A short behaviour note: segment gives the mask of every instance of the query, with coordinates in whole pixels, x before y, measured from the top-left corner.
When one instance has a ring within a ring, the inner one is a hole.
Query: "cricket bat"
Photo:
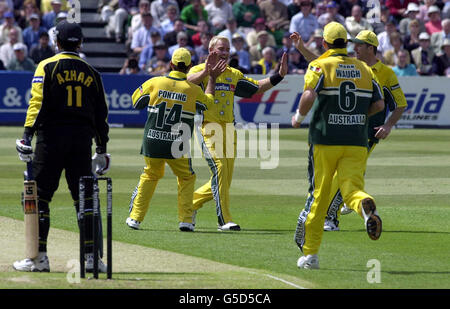
[[[32,174],[31,162],[27,162],[27,169],[26,178],[24,181],[24,212],[25,234],[25,254],[26,258],[35,259],[38,255],[39,239],[38,210],[38,206],[37,186]]]

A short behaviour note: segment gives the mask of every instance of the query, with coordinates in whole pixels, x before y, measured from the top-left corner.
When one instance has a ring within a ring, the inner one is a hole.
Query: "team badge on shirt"
[[[321,72],[321,68],[319,67],[310,66],[310,70],[314,72],[319,73]]]
[[[44,79],[44,77],[42,76],[35,76],[32,81],[32,83],[43,83]]]

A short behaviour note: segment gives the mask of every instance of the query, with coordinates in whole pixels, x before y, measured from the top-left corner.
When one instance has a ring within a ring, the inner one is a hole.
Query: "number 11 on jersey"
[[[75,89],[76,97],[76,107],[81,107],[82,105],[82,88],[81,86],[77,86],[73,87],[70,85],[66,87],[67,91],[67,106],[73,106],[73,88]]]

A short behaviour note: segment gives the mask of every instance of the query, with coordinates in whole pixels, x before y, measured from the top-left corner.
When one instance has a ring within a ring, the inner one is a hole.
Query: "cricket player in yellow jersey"
[[[406,98],[400,86],[397,78],[393,70],[376,58],[377,48],[379,44],[376,34],[368,30],[364,30],[359,32],[355,39],[351,39],[355,44],[356,57],[370,66],[378,81],[383,91],[385,104],[385,109],[369,118],[368,135],[369,139],[368,146],[368,155],[370,155],[379,141],[379,139],[385,139],[390,133],[393,126],[397,123],[407,106]],[[342,214],[349,214],[352,210],[344,205],[342,200],[342,196],[338,187],[337,177],[333,177],[330,202],[324,226],[324,230],[329,231],[335,231],[339,230],[339,214],[342,206]],[[388,109],[392,113],[386,120]]]
[[[368,134],[369,138],[368,149],[368,155],[371,154],[379,140],[387,138],[391,131],[393,126],[397,123],[407,106],[406,98],[392,69],[384,64],[376,58],[377,48],[379,44],[376,34],[368,30],[363,30],[355,38],[350,40],[355,43],[356,57],[370,66],[377,79],[378,82],[383,91],[385,103],[385,109],[369,118]],[[342,209],[343,215],[353,212],[343,202],[338,186],[336,177],[333,178],[329,207],[324,225],[324,231],[339,231],[339,221],[338,219]],[[292,36],[296,47],[305,57],[308,61],[312,61],[319,57],[305,47],[299,35],[295,33]],[[391,114],[387,120],[388,108]]]
[[[309,154],[308,175],[310,186],[304,210],[300,213],[294,239],[303,254],[296,263],[299,268],[319,268],[318,253],[323,234],[323,227],[328,206],[332,180],[336,172],[340,190],[346,204],[364,218],[367,232],[371,239],[378,239],[381,233],[382,223],[377,213],[374,198],[364,191],[364,172],[366,167],[368,138],[368,117],[384,109],[384,104],[382,92],[371,69],[363,62],[347,56],[347,32],[341,24],[332,21],[324,27],[324,40],[323,45],[326,51],[322,56],[311,62],[305,75],[304,91],[300,100],[299,108],[292,118],[292,127],[298,127],[312,107],[313,112],[309,128]]]
[[[219,231],[240,231],[240,226],[233,222],[230,212],[230,200],[229,191],[232,179],[237,144],[234,123],[234,96],[245,97],[250,97],[255,94],[264,92],[281,82],[287,72],[287,55],[283,54],[278,73],[264,79],[257,80],[244,76],[242,72],[229,66],[216,80],[214,103],[204,114],[201,126],[201,131],[197,134],[206,160],[210,169],[211,175],[210,180],[194,192],[194,219],[197,212],[205,202],[214,199],[215,203]],[[209,46],[209,53],[217,53],[219,60],[229,61],[230,53],[230,42],[226,37],[216,36],[211,39]],[[200,64],[191,68],[188,74],[188,80],[205,88],[209,76],[204,64]]]
[[[195,113],[201,113],[213,104],[215,80],[226,68],[226,61],[217,62],[213,69],[210,63],[210,58],[207,59],[206,66],[208,74],[208,79],[205,94],[200,87],[186,80],[186,74],[192,65],[190,52],[184,48],[179,48],[173,53],[170,65],[172,70],[167,76],[155,77],[150,79],[140,86],[133,94],[132,99],[134,108],[139,109],[147,108],[149,112],[145,127],[141,152],[144,157],[146,164],[137,187],[133,193],[130,204],[130,214],[126,221],[127,225],[132,228],[138,229],[145,216],[159,179],[163,177],[166,162],[177,177],[178,185],[178,208],[179,230],[184,231],[195,231],[192,222],[193,208],[192,206],[194,187],[196,177],[194,173],[189,155],[189,142],[192,136]]]

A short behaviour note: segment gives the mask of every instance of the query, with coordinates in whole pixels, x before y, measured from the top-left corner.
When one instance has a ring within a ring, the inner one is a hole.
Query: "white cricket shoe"
[[[86,272],[93,273],[94,267],[94,258],[93,253],[90,253],[85,255],[86,259],[86,268],[85,266]],[[103,262],[99,256],[98,263],[98,269],[99,273],[106,273],[107,271],[107,267]]]
[[[137,230],[139,230],[140,226],[140,224],[141,222],[135,220],[130,217],[129,216],[126,220],[126,224],[131,228]]]
[[[338,231],[340,230],[338,226],[335,221],[326,219],[324,225],[324,231]]]
[[[310,269],[319,269],[319,260],[317,254],[312,255],[302,256],[298,259],[297,264],[297,265],[299,268]]]
[[[180,231],[187,232],[194,232],[194,225],[191,223],[180,222],[179,225],[179,227]]]
[[[218,228],[218,231],[240,231],[240,226],[232,222],[229,222],[224,225],[220,226],[219,224]]]
[[[344,205],[341,209],[341,215],[346,215],[351,213],[352,211],[353,213],[353,209],[352,209],[348,207],[347,206],[345,203]]]
[[[17,261],[13,263],[13,268],[18,271],[29,272],[50,272],[49,261],[46,252],[39,252],[38,256],[34,259],[31,259],[27,258],[20,261]]]
[[[373,240],[377,240],[381,236],[382,228],[382,222],[377,212],[375,203],[371,198],[367,198],[361,201],[361,206],[362,212],[365,222],[366,229],[369,237]]]

